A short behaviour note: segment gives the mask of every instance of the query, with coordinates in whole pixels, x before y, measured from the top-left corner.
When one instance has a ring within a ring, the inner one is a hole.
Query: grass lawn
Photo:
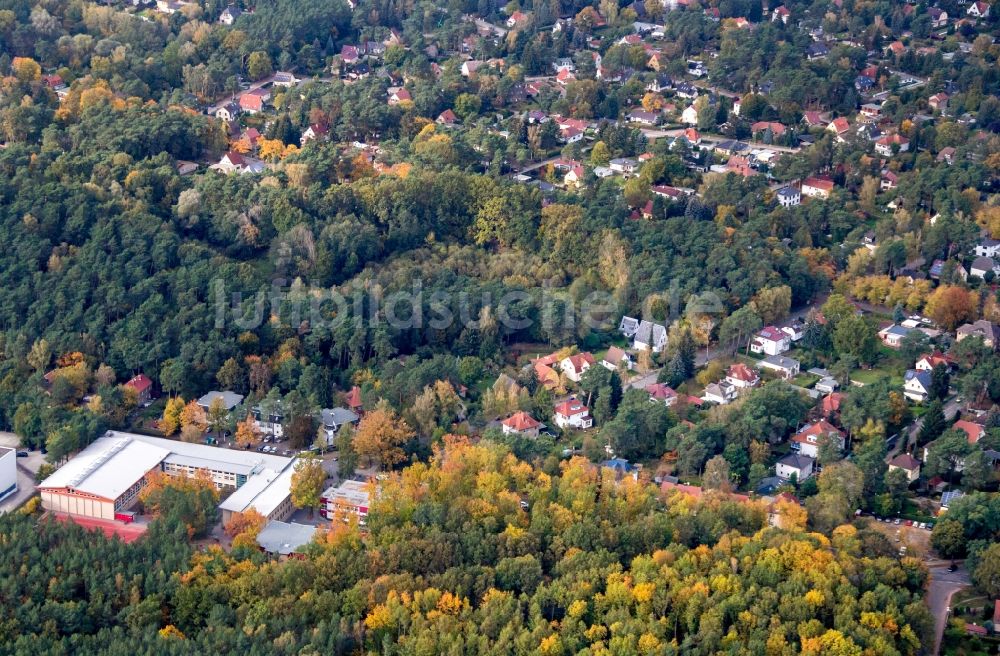
[[[819,377],[813,374],[805,373],[802,373],[791,380],[790,383],[804,388],[809,388],[819,381]]]
[[[872,384],[886,378],[889,379],[891,385],[897,387],[901,387],[904,381],[902,376],[890,371],[879,368],[867,370],[860,369],[851,373],[851,381],[867,385]]]

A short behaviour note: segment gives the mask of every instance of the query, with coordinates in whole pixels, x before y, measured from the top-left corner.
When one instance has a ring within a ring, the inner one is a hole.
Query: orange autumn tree
[[[405,460],[406,456],[402,448],[415,434],[408,424],[389,407],[378,407],[362,419],[354,437],[355,450],[361,458],[370,463],[377,463],[380,468],[387,469]]]
[[[232,544],[233,548],[244,547],[252,548],[256,546],[256,538],[267,523],[268,519],[253,507],[241,513],[234,513],[230,521],[225,527],[226,534],[232,538]]]
[[[244,420],[237,423],[235,435],[235,440],[236,444],[244,448],[249,446],[260,439],[261,435],[261,431],[257,427],[252,415],[248,413],[247,417]]]

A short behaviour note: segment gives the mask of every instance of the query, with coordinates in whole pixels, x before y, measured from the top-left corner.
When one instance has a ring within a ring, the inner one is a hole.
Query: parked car
[[[16,457],[20,458],[24,458],[29,456],[29,452],[21,450],[23,451],[17,451],[16,453]]]
[[[921,529],[925,529],[927,528],[927,524],[923,522],[922,522],[918,524],[918,528]]]
[[[894,525],[899,525],[901,522],[902,521],[898,518],[896,518],[893,522]]]
[[[914,526],[912,520],[906,520],[905,525],[908,527]]]

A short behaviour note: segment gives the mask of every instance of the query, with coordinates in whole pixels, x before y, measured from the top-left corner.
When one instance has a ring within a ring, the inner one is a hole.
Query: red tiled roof
[[[821,404],[822,411],[827,415],[838,412],[842,401],[844,397],[844,393],[834,392],[824,397]]]
[[[502,422],[503,425],[516,431],[525,431],[535,429],[542,425],[537,421],[532,416],[523,410],[514,414]]]
[[[983,426],[967,420],[959,420],[954,423],[953,428],[962,430],[967,434],[968,442],[971,444],[976,444],[982,436],[985,430]]]
[[[730,367],[727,376],[745,382],[752,382],[759,379],[759,376],[751,369],[746,365],[742,363],[736,363]]]
[[[151,388],[153,384],[153,381],[143,374],[140,374],[135,376],[125,383],[124,386],[134,389],[136,392],[141,393]]]
[[[589,409],[584,405],[578,401],[573,400],[569,400],[558,404],[555,408],[555,413],[566,417],[570,417],[589,413]]]
[[[815,438],[822,435],[834,434],[843,437],[843,432],[824,419],[822,419],[809,425],[805,428],[792,436],[791,440],[799,443],[815,443],[816,439],[810,441],[810,437]]]

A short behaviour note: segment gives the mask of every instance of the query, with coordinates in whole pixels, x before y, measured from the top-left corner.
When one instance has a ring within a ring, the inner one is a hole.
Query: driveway
[[[0,514],[13,511],[33,496],[36,490],[34,477],[41,465],[45,462],[44,457],[39,451],[30,451],[28,458],[16,458],[18,490],[12,495],[0,502]],[[12,433],[0,431],[0,446],[21,450],[19,436]]]
[[[935,621],[935,638],[933,654],[938,654],[946,625],[950,614],[950,607],[952,596],[960,590],[970,585],[969,573],[962,566],[954,572],[949,572],[947,562],[941,561],[935,561],[940,564],[933,564],[929,565],[930,581],[926,597],[930,611]]]

